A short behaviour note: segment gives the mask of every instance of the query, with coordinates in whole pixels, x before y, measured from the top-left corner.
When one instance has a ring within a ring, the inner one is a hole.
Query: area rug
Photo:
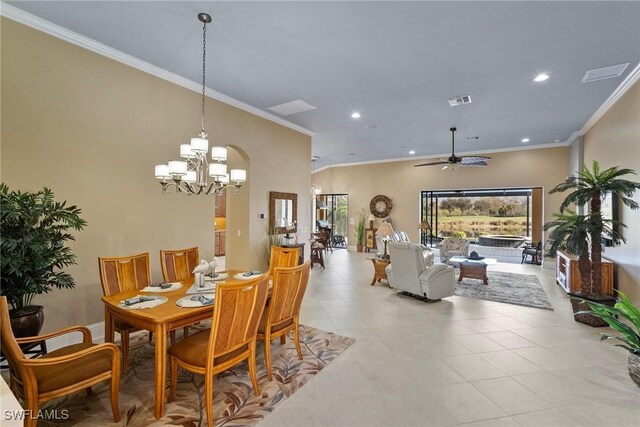
[[[460,296],[500,302],[545,309],[553,310],[545,292],[536,276],[502,272],[487,271],[489,285],[485,286],[481,280],[465,278],[460,282],[457,282],[454,294]]]
[[[218,375],[214,382],[214,422],[216,426],[243,426],[257,424],[280,404],[293,394],[351,345],[354,339],[302,325],[300,332],[303,361],[299,360],[290,334],[285,345],[280,345],[279,340],[272,341],[272,381],[267,380],[262,343],[258,343],[257,372],[260,394],[256,397],[251,385],[246,361]],[[120,387],[120,411],[122,418],[120,423],[113,422],[110,406],[108,384],[104,383],[93,387],[93,396],[88,396],[82,392],[43,405],[42,409],[68,410],[69,419],[57,421],[40,421],[37,426],[76,426],[83,425],[134,426],[206,426],[206,416],[204,406],[204,377],[180,370],[175,401],[166,404],[166,416],[157,420],[154,416],[154,346],[148,343],[146,332],[132,337],[131,362],[128,372],[122,375]]]

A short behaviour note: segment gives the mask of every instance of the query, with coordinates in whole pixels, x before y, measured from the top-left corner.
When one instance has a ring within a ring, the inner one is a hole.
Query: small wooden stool
[[[324,247],[321,243],[315,242],[311,244],[311,253],[310,257],[311,263],[311,269],[315,263],[317,263],[322,266],[323,270],[325,268],[323,255]]]

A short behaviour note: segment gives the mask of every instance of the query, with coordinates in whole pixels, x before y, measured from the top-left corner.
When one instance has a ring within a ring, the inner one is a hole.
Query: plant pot
[[[629,375],[634,382],[640,387],[640,355],[636,354],[630,352],[628,358],[628,367]]]
[[[591,310],[588,305],[581,300],[598,303],[613,307],[616,302],[616,298],[609,296],[593,296],[587,297],[578,293],[569,293],[574,315],[574,321],[594,327],[604,327],[608,326],[608,323],[598,316],[586,313],[577,314],[577,313]]]
[[[39,335],[44,323],[44,317],[43,306],[37,305],[25,307],[18,314],[14,310],[10,310],[10,320],[13,333],[16,338],[35,336]]]
[[[363,250],[363,245],[357,245],[357,252],[362,252]]]

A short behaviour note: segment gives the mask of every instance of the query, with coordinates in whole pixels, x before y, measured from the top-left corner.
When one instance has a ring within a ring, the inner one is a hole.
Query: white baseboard
[[[47,349],[49,352],[72,344],[80,343],[82,340],[82,334],[79,332],[74,332],[47,340]],[[104,342],[105,330],[104,322],[87,325],[92,335],[92,339],[94,343],[100,343]]]

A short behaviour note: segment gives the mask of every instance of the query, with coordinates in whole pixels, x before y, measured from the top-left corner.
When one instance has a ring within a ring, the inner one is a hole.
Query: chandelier
[[[205,13],[198,13],[198,20],[203,23],[202,85],[201,130],[197,137],[191,138],[190,144],[180,144],[180,157],[185,160],[173,160],[165,164],[155,166],[155,177],[159,180],[162,187],[163,194],[167,192],[171,187],[175,187],[176,192],[191,195],[212,195],[221,194],[226,187],[235,187],[236,193],[246,179],[246,169],[231,169],[228,174],[226,165],[227,155],[227,147],[217,146],[211,146],[211,161],[208,160],[209,145],[205,128],[205,86],[206,42],[206,25],[212,21],[211,16]]]

